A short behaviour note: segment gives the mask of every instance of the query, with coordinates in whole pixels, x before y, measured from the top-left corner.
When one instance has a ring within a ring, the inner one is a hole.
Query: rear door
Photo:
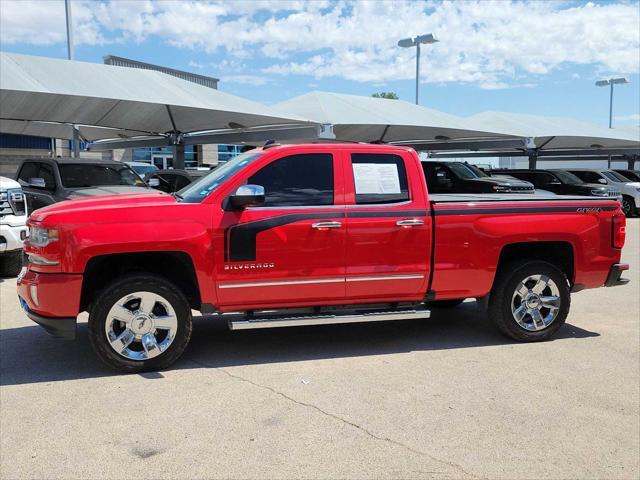
[[[405,300],[422,298],[426,291],[430,270],[431,224],[420,166],[406,152],[388,153],[355,152],[346,154],[349,158],[345,162],[345,200],[348,205],[346,256],[346,301]]]
[[[292,306],[310,304],[343,302],[345,293],[345,247],[346,229],[342,169],[338,159],[329,153],[300,153],[277,158],[242,180],[239,184],[256,184],[265,188],[265,206],[247,208],[241,211],[227,211],[223,216],[219,231],[217,271],[219,303],[224,307],[242,309],[275,306]]]

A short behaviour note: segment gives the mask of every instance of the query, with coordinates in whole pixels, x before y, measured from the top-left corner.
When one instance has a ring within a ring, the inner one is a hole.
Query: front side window
[[[133,186],[143,186],[145,185],[141,178],[126,165],[96,164],[61,164],[59,167],[62,185],[67,188],[83,188],[97,186],[116,186],[120,185]]]
[[[353,153],[351,157],[355,188],[355,196],[356,204],[376,204],[395,203],[409,200],[409,191],[406,170],[402,157],[391,154],[365,154]]]
[[[37,178],[39,169],[39,163],[29,162],[28,163],[24,163],[20,171],[18,179],[20,183],[24,186],[28,186],[30,178]]]
[[[53,191],[56,189],[56,185],[54,173],[53,169],[50,165],[45,163],[41,163],[38,172],[37,177],[44,179],[45,183],[45,189],[48,190]]]
[[[334,204],[334,182],[333,157],[329,154],[301,154],[284,157],[276,160],[261,169],[249,178],[246,183],[264,186],[265,194],[265,207],[298,206],[318,206]]]

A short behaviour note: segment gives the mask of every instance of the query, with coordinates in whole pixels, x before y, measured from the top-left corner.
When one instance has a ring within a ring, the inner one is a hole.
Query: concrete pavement
[[[487,323],[471,301],[450,312],[436,312],[431,320],[232,332],[213,320],[201,317],[195,321],[193,341],[174,369],[160,373],[124,376],[111,374],[95,357],[88,343],[86,325],[81,325],[79,341],[54,340],[20,313],[13,278],[0,283],[0,478],[216,478],[637,478],[640,474],[640,220],[630,220],[623,259],[631,264],[630,285],[575,293],[568,322],[553,342],[520,345],[502,337]]]

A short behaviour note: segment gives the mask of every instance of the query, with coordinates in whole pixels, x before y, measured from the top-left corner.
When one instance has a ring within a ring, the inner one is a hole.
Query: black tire
[[[22,250],[18,250],[18,251],[7,253],[0,256],[0,277],[17,277],[22,269],[23,263],[23,254]]]
[[[187,347],[192,331],[192,323],[191,310],[189,303],[181,290],[163,277],[150,274],[135,273],[120,277],[96,294],[96,299],[89,310],[89,337],[92,347],[99,358],[110,367],[124,373],[135,373],[145,371],[153,371],[163,369],[169,366],[179,358]],[[143,360],[133,360],[121,355],[112,347],[105,331],[107,318],[110,310],[118,301],[127,295],[142,291],[160,295],[169,303],[175,312],[177,319],[177,326],[172,343],[156,357]]]
[[[490,296],[488,314],[490,319],[502,333],[513,339],[523,342],[533,342],[549,340],[564,324],[570,308],[570,292],[569,285],[566,275],[554,265],[543,261],[533,260],[526,260],[522,262],[508,264],[502,267],[498,273]],[[539,330],[528,330],[519,325],[512,310],[513,296],[519,284],[528,277],[534,275],[543,275],[553,280],[558,290],[560,303],[557,315],[549,325]]]
[[[438,300],[430,302],[429,304],[432,308],[437,309],[448,309],[457,307],[463,303],[465,299],[455,299],[451,300]]]
[[[634,217],[635,209],[635,203],[633,199],[633,198],[627,196],[623,196],[622,203],[622,209],[625,215],[625,216],[629,218]]]

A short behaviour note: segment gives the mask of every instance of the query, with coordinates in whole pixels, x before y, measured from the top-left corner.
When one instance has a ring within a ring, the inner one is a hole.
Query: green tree
[[[371,95],[372,97],[379,98],[392,99],[396,100],[400,98],[399,97],[396,93],[392,92],[378,92],[380,93],[375,93]]]

